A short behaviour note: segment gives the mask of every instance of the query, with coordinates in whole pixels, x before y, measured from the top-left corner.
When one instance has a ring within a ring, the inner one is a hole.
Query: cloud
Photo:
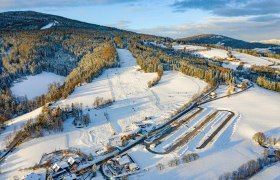
[[[0,9],[20,9],[33,8],[52,7],[64,7],[71,6],[92,5],[105,5],[110,4],[127,3],[131,3],[131,1],[129,0],[77,0],[79,1],[75,0],[0,0]],[[139,0],[135,0],[137,1]]]
[[[171,6],[173,7],[175,11],[182,12],[183,12],[189,9],[199,9],[212,12],[213,14],[223,16],[238,16],[259,15],[276,14],[280,13],[280,1],[278,0],[184,0],[180,1],[176,0]]]
[[[272,21],[276,21],[280,20],[280,16],[278,15],[265,15],[261,16],[258,16],[250,18],[251,21],[262,22]]]
[[[121,20],[116,23],[112,24],[108,24],[107,26],[114,27],[122,29],[129,29],[129,24],[133,23],[130,21],[125,20]]]
[[[255,21],[253,17],[211,17],[200,23],[188,23],[178,24],[174,26],[161,26],[153,28],[143,29],[139,29],[138,32],[171,37],[175,38],[179,38],[191,36],[201,34],[219,34],[239,39],[248,40],[246,41],[278,38],[279,40],[280,36],[279,32],[280,26],[280,20],[270,21]],[[259,18],[258,16],[254,18]]]

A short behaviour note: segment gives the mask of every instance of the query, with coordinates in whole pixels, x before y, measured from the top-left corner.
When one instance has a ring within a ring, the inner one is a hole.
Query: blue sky
[[[236,38],[250,41],[254,40],[273,39],[280,39],[280,0],[133,0],[54,0],[0,0],[0,11],[23,10],[31,10],[58,15],[91,23],[115,27],[132,31],[171,37],[176,38],[190,36],[205,33],[209,33],[220,34]]]

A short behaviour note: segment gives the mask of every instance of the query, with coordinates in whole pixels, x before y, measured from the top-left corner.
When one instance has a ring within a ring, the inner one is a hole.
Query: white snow
[[[194,54],[196,54],[202,57],[211,59],[215,58],[222,59],[227,59],[228,57],[228,52],[226,50],[215,48],[210,48],[208,51],[206,47],[194,45],[176,45],[172,48],[176,50],[181,50],[185,49],[190,51],[194,51]]]
[[[83,152],[95,154],[95,150],[101,148],[115,132],[119,134],[134,129],[133,122],[140,122],[146,117],[152,117],[151,121],[159,124],[179,107],[190,100],[193,95],[201,91],[207,85],[203,81],[189,77],[177,72],[165,72],[159,84],[151,88],[147,88],[147,82],[156,77],[156,73],[143,73],[128,50],[117,49],[121,63],[121,67],[106,70],[100,77],[95,78],[92,82],[79,87],[66,99],[58,102],[60,106],[73,103],[83,103],[83,111],[90,114],[91,122],[89,126],[81,129],[76,129],[72,124],[72,119],[68,119],[64,125],[64,132],[34,139],[24,143],[7,157],[5,161],[1,166],[2,175],[3,179],[11,179],[15,175],[24,175],[24,171],[18,173],[18,169],[32,166],[39,161],[43,153],[48,153],[56,149],[65,149],[71,147],[80,148]],[[247,161],[258,158],[264,149],[252,141],[252,136],[259,131],[264,132],[267,136],[280,137],[279,116],[280,98],[279,94],[256,86],[240,94],[213,101],[203,105],[205,109],[188,124],[190,128],[184,127],[168,136],[159,148],[166,146],[201,121],[208,115],[216,110],[229,110],[234,112],[235,116],[223,129],[206,148],[198,150],[196,148],[221,122],[227,114],[223,112],[219,113],[216,118],[202,129],[200,134],[184,146],[167,155],[158,155],[150,153],[141,144],[127,151],[143,171],[129,177],[133,179],[158,179],[162,180],[169,179],[216,179],[225,172],[231,172]],[[190,152],[198,152],[200,157],[198,160],[172,168],[168,167],[163,171],[159,171],[154,167],[160,162],[166,164],[171,159]],[[9,127],[0,134],[0,140],[2,144],[5,136],[12,131],[14,126],[18,126],[40,113],[40,109],[9,121]],[[279,163],[264,170],[252,179],[268,179],[279,178]],[[112,98],[116,100],[111,106],[98,110],[92,108],[93,101],[97,97]],[[217,91],[219,96],[226,93],[226,86],[221,86]],[[104,113],[108,113],[109,121],[105,117]]]
[[[195,53],[203,57],[211,59],[215,58],[222,59],[227,59],[228,57],[228,52],[226,50],[214,48],[212,48],[209,50],[203,51],[199,51]]]
[[[206,50],[206,48],[202,46],[190,45],[176,45],[172,47],[174,48],[173,49],[177,50],[181,50],[185,49],[191,51]]]
[[[267,57],[261,57],[261,58],[271,62],[274,63],[278,64],[279,63],[280,65],[280,59],[271,58]]]
[[[52,22],[50,22],[50,23],[42,27],[41,30],[49,29],[50,28],[57,25],[58,24],[60,24],[56,21]]]
[[[270,39],[268,40],[254,41],[252,42],[257,42],[267,44],[271,44],[280,45],[280,40],[278,39]]]
[[[280,162],[277,163],[271,166],[266,168],[251,178],[251,180],[264,180],[262,179],[270,180],[279,180],[280,178]]]
[[[159,47],[163,48],[167,48],[164,44],[153,42],[149,42],[152,44]]]
[[[5,142],[7,137],[10,136],[12,138],[15,134],[16,132],[20,130],[23,125],[30,119],[32,119],[36,117],[41,113],[42,109],[43,108],[39,108],[31,112],[10,120],[6,122],[7,127],[6,128],[5,130],[1,131],[0,132],[0,150],[5,147]]]
[[[26,95],[28,99],[32,99],[43,94],[47,93],[49,85],[50,84],[56,82],[62,84],[64,83],[65,77],[57,75],[53,73],[47,72],[42,72],[42,73],[32,76],[26,76],[26,78],[18,79],[15,81],[14,82],[12,87],[11,88],[12,93],[17,96],[24,96]]]
[[[240,61],[247,63],[250,65],[266,66],[271,65],[272,63],[260,57],[253,56],[248,54],[236,52],[237,51],[232,51],[232,55],[236,57],[238,59],[240,59]]]
[[[230,62],[223,62],[222,66],[225,68],[236,70],[237,68],[240,64],[240,62],[232,61],[228,61]]]
[[[189,145],[178,150],[178,155],[175,151],[167,155],[154,155],[154,157],[149,157],[155,161],[146,165],[146,167],[153,167],[147,172],[132,176],[131,179],[150,179],[150,178],[163,180],[166,179],[216,179],[225,172],[230,172],[237,169],[242,164],[250,160],[255,159],[261,156],[263,149],[252,141],[253,134],[259,131],[263,132],[268,136],[279,137],[280,133],[279,124],[279,115],[280,97],[278,93],[255,87],[243,93],[211,102],[202,106],[206,108],[223,109],[228,109],[236,113],[236,115],[225,128],[222,132],[211,145],[210,147],[198,151],[191,148],[199,145],[201,139],[199,136],[191,141]],[[162,171],[158,171],[155,167],[159,162],[166,164],[171,159],[181,154],[180,152],[190,153],[194,151],[199,153],[200,159],[187,164],[182,164],[174,168],[166,167],[166,169]],[[279,164],[270,172],[258,179],[273,179],[274,175],[270,175],[270,173],[275,172],[279,169]],[[211,124],[202,131],[207,135],[211,130]],[[133,152],[143,151],[139,145],[138,150],[133,149]],[[146,159],[143,158],[141,163],[145,164]],[[192,149],[184,151],[184,148],[190,148]],[[279,177],[279,173],[277,172],[275,177]]]
[[[121,49],[117,49],[120,58],[121,68],[112,68],[104,71],[102,75],[95,79],[90,83],[78,87],[68,98],[57,103],[61,106],[74,103],[83,103],[83,109],[84,113],[89,113],[91,120],[90,126],[77,129],[72,124],[72,119],[66,120],[64,124],[64,132],[51,135],[31,140],[22,144],[17,150],[12,153],[6,158],[5,163],[1,166],[1,170],[5,179],[11,178],[16,174],[18,169],[28,167],[38,163],[43,153],[48,153],[58,149],[65,149],[71,147],[79,148],[86,153],[91,153],[95,155],[95,151],[101,148],[108,143],[108,139],[113,136],[114,131],[118,134],[130,130],[134,130],[133,122],[141,122],[146,117],[152,117],[152,121],[156,123],[162,123],[164,119],[168,117],[177,109],[189,101],[194,94],[198,93],[207,85],[204,81],[181,74],[181,73],[172,71],[168,72],[164,72],[162,79],[157,85],[151,88],[147,88],[147,82],[156,77],[156,73],[145,73],[139,70],[141,68],[136,64],[136,60],[128,50]],[[107,99],[112,98],[116,101],[110,106],[98,110],[92,108],[92,104],[97,96]],[[109,122],[104,114],[104,113],[108,114]]]

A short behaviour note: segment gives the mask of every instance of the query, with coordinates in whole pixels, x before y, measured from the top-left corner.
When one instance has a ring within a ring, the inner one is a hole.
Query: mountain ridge
[[[176,40],[183,43],[208,44],[216,45],[234,48],[248,49],[261,48],[266,48],[278,46],[274,44],[265,44],[258,42],[249,42],[242,40],[236,39],[229,37],[221,35],[211,34],[202,34],[198,35],[184,38],[180,38]]]
[[[30,30],[41,30],[41,28],[52,22],[57,21],[58,23],[55,27],[62,28],[87,28],[105,31],[115,32],[113,31],[122,32],[128,32],[130,31],[123,30],[116,28],[104,26],[99,25],[80,21],[78,20],[74,20],[69,18],[56,15],[49,14],[33,11],[6,11],[8,12],[4,12],[0,13],[0,30],[3,31],[9,31]]]

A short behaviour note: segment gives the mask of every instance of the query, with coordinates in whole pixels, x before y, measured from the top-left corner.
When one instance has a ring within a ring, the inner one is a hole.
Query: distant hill
[[[68,19],[63,17],[36,12],[32,11],[12,11],[10,12],[6,12],[0,13],[0,31],[9,31],[30,30],[37,30],[51,28],[60,27],[65,28],[82,28],[93,29],[93,30],[109,32],[111,33],[115,31],[124,31],[114,28],[108,27],[82,22],[76,20]]]
[[[253,41],[254,43],[258,42],[257,43],[269,44],[280,45],[280,40],[276,39],[271,39],[269,40],[265,40],[257,41]]]
[[[247,49],[262,48],[267,48],[277,46],[273,44],[264,44],[257,42],[248,42],[241,40],[236,39],[220,35],[210,34],[203,34],[201,35],[200,35],[184,38],[177,39],[179,43],[180,42],[187,43],[206,44],[211,44],[228,47],[237,48]]]

